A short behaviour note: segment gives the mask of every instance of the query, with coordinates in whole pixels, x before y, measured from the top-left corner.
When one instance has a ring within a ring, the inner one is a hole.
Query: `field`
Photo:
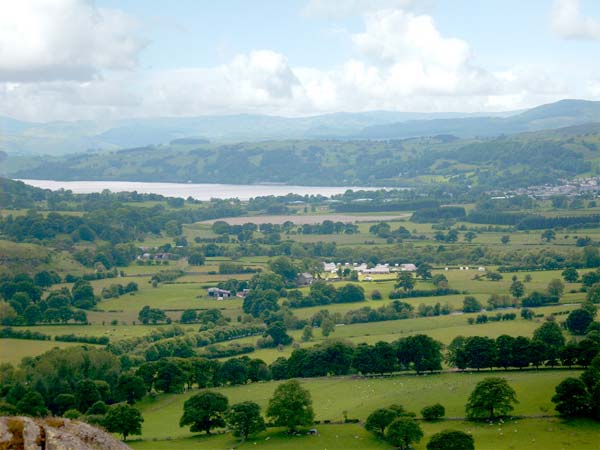
[[[459,421],[443,421],[435,423],[421,423],[425,436],[422,441],[414,446],[414,450],[425,450],[425,445],[431,435],[442,430],[449,429],[461,430],[473,434],[476,450],[597,450],[600,437],[600,427],[597,423],[585,420],[579,420],[566,422],[558,419],[520,419],[506,422],[502,425],[490,425]],[[394,448],[375,437],[358,424],[345,424],[343,425],[317,425],[318,436],[304,435],[291,437],[279,429],[271,429],[241,444],[228,433],[211,437],[199,436],[173,440],[157,441],[148,440],[144,441],[135,440],[128,443],[134,450],[226,450],[234,448],[268,450],[302,450],[365,449],[374,450]]]
[[[464,416],[464,405],[475,384],[491,373],[484,371],[480,373],[450,373],[420,376],[409,375],[390,378],[356,379],[347,377],[302,380],[302,384],[311,392],[317,421],[341,422],[345,411],[349,417],[364,421],[369,413],[379,407],[397,403],[418,414],[422,407],[440,401],[445,405],[447,418],[459,418]],[[493,426],[476,424],[459,420],[448,420],[434,424],[422,423],[426,436],[441,429],[454,428],[472,432],[476,439],[478,449],[510,448],[538,448],[561,449],[566,442],[571,443],[563,448],[580,449],[592,449],[600,435],[600,425],[585,421],[569,423],[552,418],[528,418]],[[142,441],[133,443],[135,449],[206,448],[231,448],[236,441],[229,435],[210,437],[195,437],[186,429],[178,427],[178,420],[182,412],[183,402],[198,391],[192,391],[182,395],[163,395],[144,401],[140,406],[145,418]],[[284,448],[390,448],[387,444],[377,441],[357,425],[322,425],[316,425],[320,435],[290,438],[277,430],[270,430],[246,443],[253,448],[281,448],[283,438],[291,441]],[[540,371],[515,371],[493,374],[506,378],[516,391],[518,400],[514,413],[524,416],[554,415],[551,400],[555,385],[568,376],[577,376],[579,372],[564,370],[544,370]],[[257,401],[264,409],[278,382],[270,382],[218,389],[233,403],[248,400]]]
[[[81,345],[76,343],[59,342],[51,341],[28,340],[18,339],[2,339],[0,342],[0,363],[10,363],[16,365],[20,363],[23,358],[35,356],[57,347],[60,348],[64,348],[79,345]]]

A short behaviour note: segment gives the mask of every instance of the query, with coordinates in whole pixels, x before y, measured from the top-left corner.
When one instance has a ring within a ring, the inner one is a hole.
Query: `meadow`
[[[33,357],[50,350],[54,348],[65,348],[82,344],[73,343],[50,341],[15,339],[2,339],[0,342],[0,364],[5,363],[9,363],[17,366],[23,358],[29,357]]]
[[[402,375],[389,378],[367,378],[338,377],[301,380],[302,385],[310,391],[315,411],[319,436],[290,437],[279,429],[271,429],[244,444],[242,448],[286,449],[305,448],[349,449],[360,448],[392,448],[387,444],[378,440],[364,430],[361,425],[340,424],[344,416],[362,421],[375,409],[395,403],[400,404],[419,415],[420,408],[440,401],[446,408],[446,420],[434,423],[420,422],[426,435],[423,443],[415,448],[420,450],[431,434],[446,428],[460,429],[472,433],[476,439],[477,449],[542,449],[593,449],[600,437],[600,424],[584,421],[567,422],[551,417],[538,417],[555,415],[550,401],[555,385],[568,376],[576,376],[581,372],[568,370],[527,370],[495,373],[492,375],[504,377],[516,391],[519,402],[515,407],[514,415],[531,417],[507,421],[503,424],[489,425],[463,421],[465,404],[469,394],[477,382],[490,375],[489,371],[427,375]],[[184,401],[199,391],[189,391],[184,394],[160,395],[139,404],[145,419],[141,441],[132,442],[133,448],[151,450],[178,448],[223,449],[236,447],[236,440],[229,434],[211,437],[197,436],[178,425]],[[234,403],[249,400],[257,402],[264,409],[279,381],[215,389]],[[327,419],[335,424],[322,424]]]
[[[425,435],[421,442],[413,446],[414,450],[425,450],[426,443],[434,433],[447,429],[451,429],[465,431],[473,436],[477,450],[597,450],[600,437],[600,427],[597,423],[587,420],[564,421],[556,418],[522,419],[506,421],[503,425],[491,425],[460,421],[443,421],[432,423],[420,422]],[[375,450],[392,449],[393,447],[369,433],[359,424],[332,424],[317,426],[318,435],[291,436],[277,428],[268,430],[242,444],[230,434],[222,434],[210,437],[199,436],[170,440],[134,440],[127,443],[135,450],[226,450],[236,448],[266,450],[343,450],[364,449]]]

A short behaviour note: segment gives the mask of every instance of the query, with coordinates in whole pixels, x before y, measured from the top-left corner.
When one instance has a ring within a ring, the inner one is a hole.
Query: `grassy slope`
[[[371,411],[379,407],[394,403],[402,404],[410,410],[417,412],[423,407],[440,401],[445,405],[448,417],[464,417],[464,405],[475,384],[483,378],[491,375],[487,372],[480,373],[450,373],[438,375],[417,376],[411,375],[380,379],[327,378],[302,380],[302,384],[311,392],[317,420],[342,421],[344,411],[348,412],[349,417],[364,420]],[[501,373],[499,376],[505,377],[515,389],[520,402],[515,409],[515,414],[526,415],[552,414],[553,406],[550,400],[556,385],[563,379],[571,375],[577,376],[578,371],[557,370],[553,371],[532,371]],[[172,395],[160,395],[139,405],[145,418],[143,439],[185,438],[190,436],[190,432],[178,426],[178,421],[182,413],[184,400],[199,391],[191,391],[184,394]],[[229,398],[230,403],[252,400],[258,403],[264,408],[279,382],[269,382],[217,389]]]
[[[600,424],[583,420],[567,422],[556,419],[527,419],[506,422],[505,424],[492,426],[459,421],[431,423],[421,423],[425,436],[421,442],[414,446],[415,450],[424,450],[427,442],[432,434],[448,428],[465,431],[473,435],[477,450],[597,450],[600,437]],[[260,435],[250,439],[242,445],[229,434],[211,437],[199,436],[168,441],[140,441],[128,443],[136,450],[223,450],[232,448],[270,450],[308,450],[391,449],[391,446],[367,433],[360,424],[349,425],[317,425],[319,435],[290,437],[279,429],[271,429]]]
[[[23,358],[36,356],[57,347],[62,348],[79,345],[82,344],[50,341],[27,340],[17,339],[2,339],[0,342],[0,363],[9,363],[16,365],[20,363]]]

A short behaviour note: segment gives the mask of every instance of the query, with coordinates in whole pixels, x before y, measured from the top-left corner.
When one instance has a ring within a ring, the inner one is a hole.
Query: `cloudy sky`
[[[339,111],[392,110],[405,111],[493,111],[518,109],[565,98],[600,99],[600,1],[596,0],[227,0],[213,1],[183,0],[22,0],[4,2],[0,16],[0,115],[39,121],[217,114],[256,113],[296,116]]]

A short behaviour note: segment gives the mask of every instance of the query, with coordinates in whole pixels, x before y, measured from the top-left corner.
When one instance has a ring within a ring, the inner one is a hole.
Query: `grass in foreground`
[[[433,423],[420,422],[425,435],[422,441],[414,446],[415,450],[424,450],[428,441],[433,434],[445,429],[455,429],[473,434],[477,450],[597,450],[600,440],[600,423],[584,420],[566,422],[555,418],[514,420],[492,425],[460,421],[444,421]],[[148,440],[128,443],[135,450],[216,450],[238,448],[244,449],[287,450],[307,450],[392,449],[390,445],[376,438],[364,430],[363,426],[358,424],[344,425],[316,425],[318,435],[289,436],[280,429],[270,429],[240,445],[238,440],[228,433],[214,436],[197,436],[181,439],[156,441]]]
[[[446,417],[463,417],[465,404],[470,393],[478,381],[490,375],[486,370],[479,373],[451,373],[421,376],[409,375],[378,379],[367,379],[347,377],[338,377],[301,380],[302,385],[311,392],[317,421],[330,420],[334,422],[343,420],[343,412],[347,411],[348,417],[364,420],[374,409],[394,403],[401,404],[411,411],[418,413],[423,407],[441,401],[446,408]],[[505,372],[493,374],[506,378],[515,390],[520,403],[516,405],[514,413],[520,415],[554,414],[553,405],[550,400],[558,383],[569,376],[579,376],[579,371],[559,370]],[[192,435],[187,428],[180,428],[178,423],[182,413],[184,401],[200,391],[195,390],[183,394],[162,395],[144,400],[138,406],[145,417],[143,439],[182,439]],[[216,389],[229,398],[230,404],[250,400],[259,404],[265,410],[268,402],[279,382],[268,382]]]

